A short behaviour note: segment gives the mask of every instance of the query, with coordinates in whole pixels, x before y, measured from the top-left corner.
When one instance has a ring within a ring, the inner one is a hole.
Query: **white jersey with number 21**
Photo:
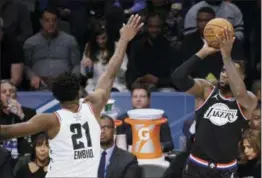
[[[73,178],[82,177],[97,177],[98,168],[100,159],[100,131],[101,133],[100,127],[93,113],[91,108],[88,103],[82,103],[82,99],[80,101],[79,109],[77,113],[73,113],[70,111],[65,109],[61,109],[55,112],[56,116],[60,123],[60,130],[54,139],[49,140],[50,152],[50,161],[46,178],[60,177],[75,177]]]

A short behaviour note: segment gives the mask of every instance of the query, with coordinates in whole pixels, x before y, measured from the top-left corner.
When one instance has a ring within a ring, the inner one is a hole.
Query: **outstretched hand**
[[[217,37],[220,41],[220,49],[222,56],[227,57],[231,57],[231,53],[235,39],[236,38],[232,35],[233,33],[234,32],[230,29],[226,28],[223,31],[223,36],[219,38],[217,35]]]
[[[120,36],[121,36],[120,38],[125,40],[130,41],[134,38],[137,33],[142,27],[145,24],[141,23],[141,17],[138,15],[132,15],[129,19],[127,23],[128,24],[123,24],[123,26],[120,30]]]

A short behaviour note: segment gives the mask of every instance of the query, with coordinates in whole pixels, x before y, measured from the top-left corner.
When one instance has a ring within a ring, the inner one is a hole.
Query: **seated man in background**
[[[164,36],[163,33],[164,22],[162,18],[159,14],[155,13],[150,13],[147,17],[145,24],[146,24],[145,31],[130,47],[129,57],[126,74],[126,80],[127,88],[131,90],[133,83],[142,83],[153,88],[160,90],[164,88],[173,89],[173,86],[170,77],[173,69],[177,67],[181,64],[178,57],[175,57],[176,53]]]
[[[1,80],[0,90],[2,107],[0,111],[1,115],[0,124],[12,124],[17,123],[24,122],[28,120],[35,115],[37,115],[35,111],[29,108],[22,107],[20,103],[16,100],[17,95],[16,91],[16,87],[10,81],[6,80]],[[32,150],[31,145],[32,138],[30,137],[21,137],[23,138],[18,138],[18,144],[16,149],[18,149],[18,154],[23,155],[27,153],[31,153]],[[11,156],[15,157],[18,155],[13,155]],[[10,146],[3,144],[8,147]]]
[[[70,72],[76,74],[78,77],[80,70],[80,54],[79,50],[78,45],[74,37],[58,29],[58,18],[56,10],[51,8],[48,8],[42,13],[40,22],[42,27],[41,31],[28,39],[26,41],[24,45],[25,61],[25,68],[27,76],[30,81],[31,88],[36,90],[43,89],[47,89],[51,88],[51,85],[54,78],[59,75],[66,72]]]
[[[195,19],[193,19],[196,24],[196,31],[189,34],[185,36],[181,46],[180,52],[180,56],[182,61],[186,61],[193,55],[201,49],[204,44],[204,28],[205,26],[208,22],[216,17],[216,14],[214,10],[210,7],[201,7],[197,12]],[[201,65],[193,71],[190,75],[193,78],[200,78],[205,79],[209,81],[214,85],[216,85],[216,81],[218,81],[223,64],[221,53],[216,53],[207,57],[207,60],[205,60],[201,61]],[[243,52],[244,50],[242,46],[240,41],[236,39],[234,42],[232,52],[232,58],[236,60],[240,60],[245,61],[244,53]]]
[[[137,109],[150,108],[151,94],[147,87],[142,84],[137,84],[132,87],[131,95],[132,105],[133,109]],[[172,139],[169,126],[167,122],[163,124],[162,123],[160,130],[160,140],[162,147],[163,151],[166,152],[173,150],[174,146],[173,145]],[[128,145],[132,145],[132,132],[131,128],[129,124],[123,122],[123,124],[122,125],[118,127],[117,133],[120,134],[126,134],[127,139],[127,143]],[[118,117],[118,119],[124,121],[125,118],[128,118],[127,112]],[[167,118],[166,116],[163,117]]]
[[[187,13],[185,17],[184,26],[184,35],[190,34],[191,33],[195,31],[197,25],[195,19],[197,19],[197,11],[203,7],[211,7],[215,12],[216,10],[216,17],[220,18],[224,18],[230,21],[234,27],[235,35],[240,41],[244,40],[244,38],[243,15],[239,8],[234,4],[228,1],[222,0],[201,0],[201,1],[192,6]]]
[[[24,66],[23,61],[23,51],[22,47],[18,41],[12,36],[8,34],[3,31],[4,26],[4,22],[2,18],[0,16],[0,65],[1,63],[0,69],[0,73],[1,79],[7,79],[17,86],[21,84],[23,77],[23,70]]]
[[[114,143],[114,139],[115,129],[114,120],[108,116],[103,115],[105,116],[101,116],[101,124],[100,122],[101,130],[101,135],[100,142],[102,150],[101,151],[101,158],[98,171],[98,177],[101,178],[141,178],[142,176],[141,168],[138,165],[137,158],[133,155],[132,154],[117,147]]]

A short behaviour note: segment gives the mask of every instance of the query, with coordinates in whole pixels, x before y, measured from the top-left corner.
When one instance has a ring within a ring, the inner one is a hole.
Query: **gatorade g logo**
[[[148,127],[142,127],[142,128],[138,130],[138,135],[140,139],[140,140],[144,140],[145,141],[149,139],[150,139],[150,135],[149,131],[150,131]]]

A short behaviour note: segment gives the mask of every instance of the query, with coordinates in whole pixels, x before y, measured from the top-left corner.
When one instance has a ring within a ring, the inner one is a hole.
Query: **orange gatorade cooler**
[[[134,109],[136,110],[131,110],[127,112],[129,117],[125,119],[125,122],[131,125],[132,131],[133,140],[132,151],[133,154],[136,155],[139,160],[150,160],[150,164],[154,159],[157,160],[164,160],[163,157],[162,149],[160,141],[160,125],[168,121],[165,117],[164,119],[163,116],[164,110],[152,109]]]

